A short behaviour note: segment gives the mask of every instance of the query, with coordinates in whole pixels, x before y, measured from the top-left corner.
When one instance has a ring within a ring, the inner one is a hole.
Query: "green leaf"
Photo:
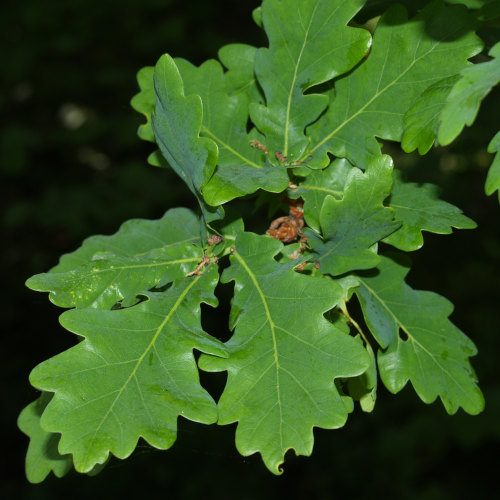
[[[156,140],[164,157],[197,198],[203,213],[204,218],[207,223],[222,217],[223,211],[207,206],[201,194],[202,189],[212,175],[215,169],[218,155],[217,145],[210,139],[198,136],[202,125],[203,106],[199,95],[193,95],[185,96],[182,78],[174,61],[169,55],[165,54],[159,60],[155,68],[154,76],[155,88],[157,100],[152,122]]]
[[[440,123],[440,119],[442,111],[451,90],[456,82],[460,79],[460,75],[454,75],[437,82],[424,91],[405,115],[404,119],[406,127],[402,140],[402,147],[405,152],[411,152],[418,148],[419,155],[426,154],[437,140],[437,136]]]
[[[465,125],[471,125],[475,119],[481,102],[495,85],[500,82],[500,41],[489,51],[489,56],[493,58],[492,60],[481,64],[477,64],[471,67],[464,69],[461,73],[462,78],[455,84],[449,95],[441,115],[441,123],[438,134],[439,144],[446,145],[452,142],[460,133]]]
[[[264,100],[258,86],[254,71],[255,59],[257,49],[251,45],[235,43],[227,45],[221,48],[218,53],[218,57],[222,63],[228,70],[225,74],[225,81],[228,95],[232,95],[242,93],[246,94],[250,102],[259,102]]]
[[[491,141],[488,146],[488,153],[497,153],[494,158],[493,162],[489,170],[485,186],[485,191],[487,195],[491,195],[495,190],[499,190],[499,202],[500,200],[500,154],[498,154],[500,151],[500,132],[498,132]]]
[[[334,382],[336,378],[356,376],[364,372],[369,364],[368,356],[360,344],[348,335],[342,323],[332,324],[322,315],[341,301],[343,291],[334,281],[326,277],[315,278],[293,272],[291,264],[279,264],[273,259],[283,248],[282,243],[264,236],[245,233],[237,237],[230,267],[223,274],[222,282],[235,281],[235,294],[232,304],[230,327],[235,329],[234,335],[226,344],[229,354],[228,359],[201,356],[200,369],[211,371],[228,371],[228,381],[219,402],[219,424],[224,425],[237,422],[236,445],[240,453],[245,456],[259,452],[268,468],[274,473],[280,473],[286,451],[293,448],[296,454],[310,455],[313,447],[313,427],[336,428],[343,425],[352,406],[351,399],[340,395]]]
[[[359,376],[349,379],[347,383],[349,396],[350,395],[354,400],[359,401],[361,409],[365,412],[369,413],[373,411],[375,406],[377,394],[377,367],[375,355],[370,345],[366,344],[366,349],[370,357],[370,365],[367,371]],[[362,342],[359,336],[355,338],[361,343]]]
[[[383,383],[392,393],[397,393],[410,381],[423,402],[430,403],[440,397],[448,413],[454,414],[460,406],[469,414],[478,414],[484,408],[484,399],[476,383],[476,376],[467,358],[476,354],[476,349],[471,340],[449,321],[448,317],[453,309],[452,304],[444,298],[432,292],[415,290],[405,283],[404,279],[409,269],[409,263],[402,255],[397,254],[393,256],[383,256],[377,273],[357,276],[361,285],[354,290],[359,299],[368,325],[374,337],[383,349],[378,355],[378,366]]]
[[[70,455],[61,455],[58,451],[58,445],[60,436],[46,431],[40,425],[40,418],[48,403],[51,399],[53,395],[47,393],[43,393],[40,397],[23,409],[18,420],[18,425],[22,432],[26,434],[30,439],[26,459],[26,475],[28,480],[32,483],[41,483],[52,471],[56,477],[62,477],[72,468],[72,460]]]
[[[328,103],[328,97],[321,94],[303,94],[311,87],[330,80],[350,70],[359,62],[369,49],[371,38],[367,31],[346,26],[363,5],[364,0],[353,0],[349,2],[342,0],[264,0],[262,7],[263,24],[269,40],[269,48],[262,48],[257,51],[255,69],[258,80],[265,94],[267,105],[251,104],[250,111],[252,121],[266,137],[265,144],[271,152],[280,152],[291,160],[298,160],[308,145],[309,140],[304,134],[305,127],[317,119]]]
[[[393,162],[388,156],[381,156],[370,165],[365,173],[356,168],[351,169],[346,182],[343,199],[339,201],[329,194],[325,199],[320,214],[320,222],[323,235],[323,240],[311,230],[306,230],[306,235],[313,250],[317,254],[321,272],[336,276],[357,269],[368,269],[377,265],[380,258],[370,247],[399,228],[401,224],[393,221],[393,210],[383,206],[383,201],[391,194]]]
[[[200,303],[204,302],[213,306],[217,304],[213,291],[218,281],[216,266],[210,265],[202,275],[178,280],[164,292],[144,294],[147,300],[131,308],[109,311],[90,309],[71,309],[61,316],[61,325],[86,339],[75,346],[36,367],[30,375],[31,383],[39,389],[56,393],[42,416],[41,425],[47,431],[61,433],[59,453],[72,453],[76,471],[88,472],[97,464],[105,462],[111,452],[119,458],[125,458],[131,454],[140,436],[156,448],[167,449],[175,442],[178,415],[202,423],[214,423],[217,419],[217,409],[214,401],[200,384],[193,349],[219,356],[226,355],[225,346],[202,331],[200,324]]]
[[[143,67],[138,73],[137,78],[140,90],[132,99],[130,103],[133,109],[145,116],[146,122],[140,125],[137,132],[140,139],[150,142],[156,142],[151,122],[151,116],[155,106],[156,98],[154,88],[154,66]],[[154,166],[162,166],[165,161],[158,150],[148,156],[148,163]]]
[[[438,198],[438,187],[431,184],[421,184],[405,182],[401,172],[394,171],[394,182],[388,205],[394,209],[394,218],[402,223],[401,228],[384,239],[384,242],[392,245],[401,250],[408,251],[413,251],[422,247],[424,242],[422,231],[428,231],[439,234],[450,234],[453,227],[460,229],[472,229],[476,227],[476,223],[464,215],[460,209]]]
[[[33,276],[25,283],[29,288],[39,291],[50,292],[49,298],[55,304],[61,307],[90,307],[108,309],[122,299],[129,300],[134,299],[137,294],[157,286],[162,286],[185,275],[194,269],[203,256],[203,250],[194,244],[200,244],[200,221],[190,210],[179,208],[170,210],[159,220],[134,219],[124,223],[116,234],[109,236],[94,236],[85,240],[82,246],[74,252],[63,256],[59,265],[49,272]]]
[[[153,111],[156,99],[154,88],[154,67],[150,66],[140,69],[137,75],[137,80],[141,91],[132,98],[131,103],[132,108],[145,116],[146,122],[138,127],[138,135],[140,139],[150,142],[155,142],[154,132],[151,123],[151,115]]]
[[[304,216],[305,220],[310,227],[319,233],[320,229],[320,211],[324,201],[328,195],[332,196],[337,199],[342,199],[345,184],[348,174],[352,170],[352,166],[346,159],[335,159],[330,166],[323,170],[314,170],[304,179],[300,179],[297,188],[289,189],[288,192],[290,197],[294,198],[301,197],[304,202]]]
[[[217,167],[213,176],[203,189],[203,196],[210,205],[219,205],[238,197],[254,192],[259,188],[273,192],[280,192],[287,188],[289,181],[286,167],[266,164],[261,151],[250,146],[252,139],[257,139],[259,135],[247,133],[248,111],[248,98],[244,92],[228,96],[225,79],[221,65],[216,60],[209,60],[198,68],[183,60],[178,60],[178,67],[184,81],[186,93],[195,93],[200,96],[203,104],[203,121],[200,132],[215,143],[219,149]]]
[[[338,80],[333,91],[329,91],[331,103],[326,113],[308,129],[313,145],[309,153],[313,157],[311,161],[320,166],[328,165],[327,152],[347,158],[360,168],[365,168],[372,159],[380,154],[380,147],[376,138],[401,142],[404,130],[403,117],[415,100],[429,86],[462,70],[467,64],[467,59],[481,51],[481,41],[473,32],[477,23],[463,6],[445,6],[436,0],[425,7],[422,12],[409,21],[404,8],[397,5],[390,8],[379,21],[375,34],[372,48],[367,60],[346,77]]]

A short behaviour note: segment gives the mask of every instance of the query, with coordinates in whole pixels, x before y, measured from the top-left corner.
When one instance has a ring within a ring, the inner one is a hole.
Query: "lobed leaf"
[[[56,477],[62,477],[72,468],[72,462],[71,455],[61,455],[58,450],[59,435],[45,431],[40,424],[40,419],[48,403],[52,399],[52,395],[47,393],[43,393],[40,397],[23,409],[18,419],[18,425],[21,431],[27,435],[30,439],[26,459],[26,475],[28,480],[32,483],[41,483],[52,471]]]
[[[299,182],[297,188],[292,188],[287,191],[292,198],[301,197],[304,202],[304,217],[309,227],[318,232],[320,231],[320,214],[321,208],[326,197],[330,195],[337,199],[342,198],[347,177],[349,173],[352,169],[352,165],[345,159],[335,159],[326,169],[320,170],[312,170],[310,174]]]
[[[91,309],[72,309],[61,315],[61,325],[85,338],[79,344],[37,366],[31,373],[30,381],[36,388],[56,393],[42,415],[41,425],[45,431],[61,433],[59,448],[61,454],[72,454],[76,471],[90,472],[96,464],[105,463],[110,453],[123,459],[131,454],[140,436],[156,448],[167,449],[175,442],[178,415],[204,424],[217,421],[216,403],[200,384],[193,349],[219,356],[226,356],[225,346],[204,332],[200,325],[200,303],[204,302],[213,306],[217,304],[213,291],[218,281],[217,269],[211,264],[202,275],[178,280],[163,293],[145,293],[146,300],[131,308],[110,311]]]
[[[251,146],[252,139],[258,139],[259,135],[255,132],[247,134],[248,110],[248,96],[244,93],[228,95],[225,79],[222,68],[216,60],[208,61],[198,68],[183,60],[179,60],[177,64],[188,94],[195,93],[200,96],[203,107],[203,117],[201,133],[215,143],[218,149],[218,158],[216,170],[203,189],[203,195],[208,204],[215,206],[253,192],[260,188],[272,192],[280,192],[287,188],[289,181],[286,166],[272,166],[263,159],[264,154]]]
[[[218,52],[219,59],[228,70],[225,74],[225,81],[228,95],[243,93],[248,97],[249,102],[263,102],[263,97],[258,85],[254,71],[255,59],[257,48],[246,44],[235,43],[224,46]]]
[[[326,82],[352,69],[362,58],[370,47],[371,37],[367,31],[346,26],[363,5],[364,0],[355,0],[348,2],[341,0],[264,0],[262,7],[262,17],[264,28],[269,39],[269,48],[261,48],[256,52],[255,71],[266,98],[266,105],[251,104],[250,111],[252,121],[265,136],[265,143],[270,151],[280,153],[292,160],[298,160],[307,148],[309,140],[304,133],[305,127],[315,121],[328,104],[328,96],[304,92],[316,85]]]
[[[232,303],[230,327],[235,329],[234,335],[226,344],[229,354],[227,359],[202,356],[199,367],[208,371],[228,371],[228,381],[219,402],[219,425],[237,422],[236,445],[240,453],[245,456],[259,452],[268,468],[274,473],[280,473],[286,451],[293,448],[296,454],[310,455],[313,447],[313,427],[336,428],[343,425],[352,406],[351,399],[340,395],[334,382],[336,378],[356,376],[364,372],[369,364],[368,356],[362,346],[349,335],[342,323],[333,324],[325,319],[324,313],[337,305],[342,298],[343,290],[331,279],[324,277],[315,278],[295,273],[291,267],[297,263],[279,264],[273,258],[284,248],[281,243],[266,236],[244,233],[237,237],[230,267],[224,271],[222,282],[235,281],[235,293]]]
[[[494,86],[500,82],[500,41],[489,51],[489,56],[493,58],[491,61],[465,68],[461,73],[461,78],[452,88],[441,114],[441,122],[438,134],[439,144],[446,145],[452,142],[460,133],[465,125],[471,125],[475,119],[481,102]]]
[[[375,34],[371,51],[365,62],[347,76],[336,81],[334,90],[329,91],[330,105],[326,113],[314,124],[306,130],[313,144],[307,155],[313,156],[308,164],[322,167],[328,164],[328,152],[341,157],[345,157],[360,168],[365,168],[381,151],[376,138],[401,142],[405,128],[403,118],[418,96],[432,84],[458,73],[468,64],[467,59],[479,52],[482,47],[481,41],[474,33],[476,22],[473,16],[462,6],[445,6],[439,1],[432,1],[416,16],[408,21],[404,7],[394,5],[380,19]]]
[[[356,168],[351,169],[346,182],[342,200],[338,200],[329,195],[325,198],[320,214],[320,222],[323,239],[311,230],[306,230],[305,233],[313,250],[317,254],[321,272],[337,276],[356,269],[368,269],[377,265],[381,258],[372,250],[373,245],[399,228],[401,224],[393,221],[393,210],[383,206],[383,201],[391,194],[393,162],[388,156],[382,156],[377,160],[371,163],[365,173]]]
[[[183,81],[176,64],[170,56],[165,54],[159,60],[155,68],[154,77],[155,91],[157,100],[152,119],[152,123],[156,141],[163,155],[173,169],[185,182],[198,200],[207,224],[224,216],[221,208],[217,209],[206,204],[201,194],[203,186],[207,183],[215,170],[218,154],[217,146],[212,140],[199,135],[203,118],[203,106],[199,95],[185,95]]]
[[[498,154],[500,151],[500,132],[498,132],[491,141],[488,146],[488,153],[496,153],[492,164],[489,170],[485,186],[485,191],[487,195],[491,195],[495,190],[499,190],[499,202],[500,200],[500,154]]]
[[[464,215],[461,210],[453,205],[439,199],[437,186],[430,184],[421,184],[405,182],[401,172],[394,171],[394,183],[388,204],[394,211],[394,218],[403,224],[399,229],[387,237],[383,241],[392,245],[401,250],[408,251],[413,251],[423,247],[423,239],[422,230],[440,234],[450,234],[453,227],[460,229],[472,229],[476,227],[476,223]]]
[[[187,209],[177,208],[168,211],[160,220],[135,219],[124,223],[116,234],[109,236],[94,236],[85,240],[81,247],[73,253],[64,255],[59,264],[49,272],[33,276],[25,284],[33,290],[50,292],[49,298],[55,304],[61,307],[90,307],[108,309],[121,300],[128,301],[133,300],[138,293],[157,286],[161,286],[184,276],[194,269],[203,256],[203,250],[200,246],[200,219]]]
[[[471,340],[449,321],[448,317],[453,309],[452,303],[435,293],[415,290],[405,283],[404,279],[409,269],[409,263],[399,254],[389,254],[382,258],[375,274],[358,275],[359,285],[355,292],[359,298],[367,324],[375,338],[383,350],[378,352],[378,366],[383,383],[392,393],[397,393],[410,381],[423,402],[430,403],[440,397],[448,413],[454,414],[460,406],[468,413],[475,414],[481,412],[484,406],[484,400],[480,389],[476,386],[477,378],[467,358],[476,354],[476,349]]]

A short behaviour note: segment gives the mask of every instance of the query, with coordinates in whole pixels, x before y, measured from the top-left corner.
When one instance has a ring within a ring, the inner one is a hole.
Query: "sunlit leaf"
[[[350,399],[340,395],[334,382],[335,378],[356,376],[362,373],[369,367],[369,359],[363,347],[346,333],[343,323],[332,324],[322,316],[340,301],[343,289],[329,278],[304,276],[294,272],[290,264],[279,264],[273,258],[282,249],[282,244],[265,236],[245,233],[237,237],[230,267],[224,272],[222,282],[235,281],[235,294],[232,304],[230,327],[235,329],[234,336],[225,344],[230,354],[227,359],[204,356],[200,359],[200,368],[210,371],[228,371],[228,381],[219,402],[219,424],[238,422],[235,445],[244,456],[259,452],[268,468],[275,473],[280,473],[285,454],[288,449],[294,449],[297,454],[310,455],[313,447],[313,427],[335,428],[343,425],[352,406]]]
[[[492,164],[489,170],[485,186],[485,190],[487,195],[491,195],[497,190],[499,190],[499,202],[500,200],[500,135],[499,131],[494,137],[489,144],[488,149],[488,153],[496,153]]]
[[[76,252],[62,256],[60,264],[47,273],[39,274],[32,277],[26,283],[29,288],[39,291],[50,291],[50,300],[55,304],[62,307],[91,307],[108,309],[121,300],[134,299],[138,293],[157,286],[161,286],[185,275],[194,269],[203,256],[203,250],[200,246],[200,219],[187,209],[178,208],[170,210],[159,220],[134,219],[124,223],[118,232],[110,236],[94,236],[86,240]]]
[[[38,389],[56,393],[43,414],[41,422],[43,429],[61,434],[59,452],[63,454],[71,453],[77,472],[88,472],[97,464],[104,463],[111,452],[120,459],[130,456],[140,436],[156,448],[165,449],[170,447],[176,439],[177,420],[179,416],[202,423],[214,423],[218,417],[215,402],[200,384],[193,349],[219,356],[225,356],[225,347],[202,330],[200,324],[200,302],[217,305],[213,292],[218,280],[217,269],[212,265],[201,275],[179,280],[163,293],[148,293],[144,302],[130,308],[110,311],[91,309],[72,309],[61,315],[61,325],[85,338],[79,344],[39,365],[31,372],[30,381]]]

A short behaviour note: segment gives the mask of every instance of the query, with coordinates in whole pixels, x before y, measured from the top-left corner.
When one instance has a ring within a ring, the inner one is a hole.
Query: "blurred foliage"
[[[485,148],[498,127],[498,88],[486,98],[476,123],[449,147],[436,149],[422,159],[417,154],[405,155],[391,143],[384,148],[412,181],[438,183],[444,200],[454,203],[479,224],[478,230],[455,232],[452,236],[425,235],[425,246],[413,255],[415,264],[408,281],[417,288],[434,290],[450,298],[456,306],[452,319],[476,342],[480,353],[474,361],[486,399],[486,411],[476,418],[460,413],[450,418],[438,404],[425,406],[409,387],[397,399],[382,389],[375,413],[367,415],[357,411],[342,431],[317,430],[313,458],[291,458],[282,477],[274,477],[266,471],[259,457],[241,458],[234,448],[234,427],[204,427],[181,420],[178,443],[168,452],[158,452],[144,445],[126,463],[115,459],[95,479],[74,474],[33,487],[24,478],[24,457],[27,441],[14,425],[19,411],[35,397],[26,379],[32,366],[72,345],[75,339],[57,324],[58,311],[42,296],[24,289],[25,278],[56,265],[59,255],[75,248],[85,236],[116,231],[120,223],[132,217],[160,217],[169,206],[193,206],[192,196],[171,171],[151,168],[145,161],[152,148],[135,137],[140,118],[128,105],[137,88],[135,77],[138,68],[154,63],[164,51],[198,64],[216,54],[219,47],[230,42],[266,43],[249,15],[260,1],[198,0],[109,0],[102,2],[51,0],[6,0],[0,8],[0,53],[2,57],[0,146],[2,247],[1,260],[4,267],[3,347],[5,372],[0,386],[4,399],[1,421],[4,431],[1,493],[5,498],[52,499],[69,495],[76,500],[97,493],[114,497],[146,491],[176,498],[234,498],[249,499],[285,495],[323,499],[376,497],[414,499],[488,498],[496,483],[496,464],[490,459],[500,445],[500,384],[497,377],[498,323],[500,244],[498,225],[500,210],[496,196],[486,198],[483,191],[485,175],[492,158]],[[226,335],[227,305],[206,317],[206,329]],[[204,375],[203,382],[220,390],[225,377]],[[264,214],[257,212],[249,228],[265,227]],[[250,212],[254,200],[249,200],[240,210]],[[35,327],[44,334],[33,335]]]

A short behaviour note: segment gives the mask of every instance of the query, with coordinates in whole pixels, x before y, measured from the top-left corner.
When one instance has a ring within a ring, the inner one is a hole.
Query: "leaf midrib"
[[[85,461],[86,461],[98,433],[104,423],[112,412],[115,405],[116,405],[122,394],[130,382],[136,375],[137,371],[150,349],[154,348],[157,339],[166,325],[170,320],[184,299],[191,289],[203,275],[201,274],[191,280],[189,284],[180,295],[167,315],[157,328],[157,329],[152,339],[142,354],[137,360],[136,364],[129,376],[122,386],[118,391],[118,393],[107,411],[102,418],[94,433],[87,449],[87,452],[85,456]]]
[[[280,422],[280,448],[283,449],[283,418],[281,398],[280,387],[280,366],[278,354],[277,340],[276,338],[275,327],[265,295],[260,287],[255,275],[240,254],[236,250],[233,255],[248,274],[261,300],[270,326],[273,345],[274,363],[276,367],[276,379],[277,403],[279,408]]]

